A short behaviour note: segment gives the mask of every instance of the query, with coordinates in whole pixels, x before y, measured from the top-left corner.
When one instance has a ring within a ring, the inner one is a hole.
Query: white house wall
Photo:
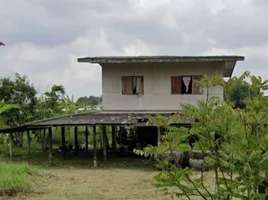
[[[193,63],[170,63],[166,64],[160,63],[122,64],[108,64],[102,65],[102,82],[103,104],[103,109],[106,110],[177,110],[182,108],[180,104],[189,103],[195,105],[198,99],[206,98],[206,91],[202,94],[191,94],[187,95],[183,94],[171,94],[171,76],[192,75],[202,75],[206,74],[209,76],[216,74],[222,76],[223,74],[224,63],[220,62],[202,62],[204,63],[197,62]],[[122,95],[122,76],[144,76],[144,95]],[[210,88],[209,94],[212,96],[217,96],[223,99],[223,92],[222,88]]]

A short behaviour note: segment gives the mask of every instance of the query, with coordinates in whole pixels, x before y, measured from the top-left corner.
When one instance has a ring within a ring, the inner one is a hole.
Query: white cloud
[[[69,95],[73,94],[77,97],[84,95],[101,95],[101,66],[84,63],[77,63],[77,57],[90,56],[135,55],[158,55],[162,54],[185,55],[232,54],[246,55],[246,60],[238,64],[234,75],[239,75],[245,70],[249,70],[256,74],[267,76],[266,67],[268,60],[268,28],[265,23],[268,16],[268,2],[261,0],[257,1],[249,0],[122,0],[79,0],[75,1],[67,0],[48,1],[42,0],[35,1],[25,0],[2,0],[0,10],[0,36],[7,46],[0,49],[0,76],[12,75],[16,72],[28,76],[40,91],[45,91],[50,84],[63,84]]]

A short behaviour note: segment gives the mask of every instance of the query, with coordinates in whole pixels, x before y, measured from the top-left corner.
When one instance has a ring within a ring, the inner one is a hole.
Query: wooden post
[[[43,141],[42,148],[43,146],[43,151],[47,151],[47,142],[46,129],[43,129]]]
[[[112,126],[112,151],[115,152],[116,152],[116,127],[114,126]]]
[[[52,127],[50,127],[49,130],[49,136],[48,134],[49,140],[49,154],[48,163],[51,165],[53,165],[53,161],[52,148]]]
[[[107,142],[106,138],[107,140],[106,131],[106,126],[103,126],[102,129],[102,136],[103,150],[103,157],[105,163],[107,159]]]
[[[157,145],[160,143],[161,139],[161,127],[157,127]]]
[[[97,166],[97,158],[96,143],[96,125],[94,125],[93,128],[93,149],[94,147],[93,152],[93,165],[95,169]]]
[[[120,140],[119,138],[120,142],[120,146],[122,142],[123,130],[123,126],[120,126],[119,129],[119,136]]]
[[[9,140],[10,140],[9,143],[10,157],[10,161],[12,161],[13,157],[13,147],[12,149],[13,141],[13,133],[10,133],[9,137],[10,135]]]
[[[75,155],[78,155],[78,127],[76,126],[74,127],[75,141]]]
[[[88,139],[89,133],[88,126],[86,126],[85,131],[85,141],[86,147],[86,151],[88,151]]]
[[[30,156],[31,155],[30,148],[30,132],[31,131],[27,130],[27,137],[28,151],[28,155]]]
[[[62,141],[62,145],[63,157],[65,161],[66,158],[66,151],[65,136],[65,127],[61,127],[61,131]]]

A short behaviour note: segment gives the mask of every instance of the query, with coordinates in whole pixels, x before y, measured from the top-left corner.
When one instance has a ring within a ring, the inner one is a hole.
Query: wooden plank
[[[88,151],[88,139],[89,133],[88,126],[86,126],[85,129],[85,139],[86,147],[86,151]]]
[[[30,156],[31,155],[30,148],[30,132],[31,131],[27,130],[27,137],[28,151],[28,155]]]
[[[93,128],[93,149],[94,147],[93,152],[93,165],[95,169],[97,166],[97,157],[96,142],[96,125],[94,125]]]
[[[65,136],[65,127],[61,127],[61,131],[62,141],[62,145],[63,157],[65,161],[66,158],[66,151]]]
[[[103,126],[102,129],[102,135],[103,149],[103,159],[105,163],[107,159],[107,142],[106,138],[107,140],[106,131],[106,126]]]
[[[52,148],[53,148],[52,143],[52,127],[50,127],[49,130],[49,136],[48,134],[49,138],[49,154],[48,163],[51,165],[53,165],[53,161]]]

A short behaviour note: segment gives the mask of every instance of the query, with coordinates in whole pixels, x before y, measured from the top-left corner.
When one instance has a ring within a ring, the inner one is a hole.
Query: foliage
[[[77,105],[91,105],[95,106],[102,102],[102,97],[93,96],[85,97],[87,96],[78,98],[78,100],[76,102]]]
[[[38,174],[38,173],[37,169],[25,163],[14,164],[10,163],[1,163],[0,166],[0,175],[1,173],[0,180],[0,196],[5,196],[14,195],[18,193],[23,191],[28,190],[32,187],[31,186],[30,176],[34,174]]]
[[[250,90],[249,96],[243,100],[245,103],[245,109],[233,109],[233,104],[228,101],[226,102],[216,97],[209,95],[210,87],[227,87],[227,92],[231,84],[239,79],[243,80],[244,76],[234,80],[229,80],[229,83],[224,83],[222,79],[215,76],[209,78],[205,76],[204,79],[195,83],[205,89],[207,98],[198,101],[196,106],[186,104],[182,106],[184,115],[198,119],[196,123],[189,129],[172,127],[171,121],[166,122],[161,116],[151,117],[148,123],[160,127],[165,127],[166,131],[161,138],[161,141],[157,147],[148,146],[142,150],[135,150],[136,154],[148,156],[156,156],[162,153],[170,152],[169,158],[161,161],[158,165],[162,170],[156,177],[158,187],[170,187],[175,186],[179,189],[177,193],[178,196],[184,196],[190,199],[194,196],[198,196],[204,199],[232,199],[236,198],[243,199],[266,199],[267,190],[265,195],[260,193],[260,187],[267,178],[268,172],[268,155],[266,152],[268,145],[268,138],[266,134],[268,130],[265,124],[268,120],[267,111],[268,100],[263,95],[263,91],[267,89],[267,82],[245,73],[243,76],[249,75],[251,82],[247,83]],[[215,177],[214,183],[214,187],[205,184],[205,167],[200,171],[198,177],[192,175],[194,169],[186,168],[182,169],[177,163],[171,163],[172,153],[178,151],[188,151],[189,146],[185,144],[186,137],[194,137],[199,139],[194,142],[194,149],[201,150],[205,157],[205,165],[207,169],[212,169]]]
[[[14,80],[10,78],[4,78],[0,79],[0,99],[4,100],[7,103],[12,104],[16,104],[20,105],[22,109],[18,110],[19,109],[12,109],[7,112],[5,112],[4,116],[7,122],[10,126],[16,126],[20,124],[24,123],[33,119],[33,116],[37,100],[36,96],[37,92],[34,86],[30,84],[29,80],[26,76],[22,76],[16,73],[15,75],[15,79]]]
[[[20,108],[20,106],[16,104],[6,104],[4,100],[3,100],[1,101],[0,102],[0,128],[4,127],[5,125],[6,127],[6,121],[3,116],[6,112],[8,112],[12,110],[19,110]]]
[[[50,91],[45,92],[42,97],[39,98],[39,112],[43,118],[52,117],[59,115],[63,113],[61,105],[62,101],[64,101],[66,95],[65,92],[65,88],[61,85],[53,85]]]
[[[253,98],[261,95],[262,97],[264,94],[263,90],[264,91],[268,89],[268,82],[267,80],[263,81],[261,77],[252,75],[247,71],[246,71],[239,77],[234,77],[228,80],[224,88],[225,101],[234,103],[234,107],[237,108],[245,108],[246,104],[245,100],[248,98]]]

